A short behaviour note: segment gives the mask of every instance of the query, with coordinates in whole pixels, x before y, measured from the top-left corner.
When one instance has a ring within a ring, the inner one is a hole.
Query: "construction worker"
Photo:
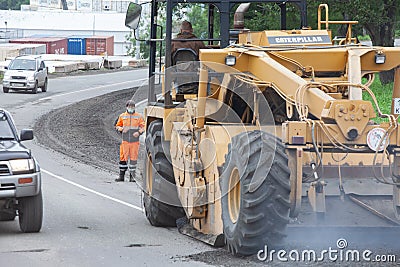
[[[199,52],[199,50],[202,49],[206,48],[206,47],[203,42],[199,40],[187,41],[178,41],[176,40],[185,39],[197,39],[196,35],[193,34],[193,30],[192,25],[191,23],[187,21],[183,21],[181,24],[180,28],[180,32],[175,39],[171,43],[171,52],[172,56],[179,48],[189,48],[193,50],[196,54],[198,58]]]
[[[116,130],[122,133],[122,141],[120,145],[120,155],[119,170],[120,168],[119,178],[114,181],[118,181],[116,182],[124,181],[125,173],[128,168],[128,160],[131,169],[136,168],[137,159],[138,157],[139,141],[139,137],[144,131],[144,120],[141,114],[135,112],[135,103],[132,99],[126,102],[126,112],[120,114],[117,121],[115,126]],[[129,180],[134,182],[132,175]]]

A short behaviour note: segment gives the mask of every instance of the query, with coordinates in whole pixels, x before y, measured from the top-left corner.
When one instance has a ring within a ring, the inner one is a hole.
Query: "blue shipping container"
[[[69,37],[68,40],[68,54],[81,55],[86,55],[86,37]]]

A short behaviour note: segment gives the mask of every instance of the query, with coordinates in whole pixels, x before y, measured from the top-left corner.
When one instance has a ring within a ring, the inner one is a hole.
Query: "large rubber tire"
[[[31,91],[33,94],[37,94],[38,90],[38,83],[36,80],[34,88],[31,89]]]
[[[15,219],[16,215],[16,211],[14,210],[9,210],[5,211],[0,211],[0,221],[13,221]]]
[[[9,93],[9,88],[7,87],[3,87],[3,92],[5,93]]]
[[[290,195],[290,172],[288,168],[288,160],[282,143],[276,137],[260,131],[242,133],[232,138],[220,180],[220,184],[222,192],[222,216],[225,241],[229,251],[233,254],[245,256],[255,254],[266,245],[271,246],[280,244],[285,236],[286,227],[289,221]],[[258,180],[258,186],[251,189],[250,184]]]
[[[34,196],[21,198],[18,200],[19,222],[20,227],[21,231],[25,233],[38,232],[40,231],[42,225],[43,215],[43,203],[41,191],[38,195]]]
[[[170,161],[167,157],[167,153],[169,154],[168,144],[163,140],[162,133],[163,124],[161,120],[156,120],[150,123],[146,136],[146,147],[147,155],[145,162],[144,180],[149,191],[149,193],[145,192],[143,199],[146,216],[151,225],[162,227],[176,226],[176,220],[185,216],[184,210],[180,205],[177,193],[173,171],[173,167]],[[149,183],[151,184],[150,189],[149,188]],[[150,172],[148,171],[150,167]]]
[[[41,88],[42,92],[47,92],[48,80],[47,78],[46,78],[44,83],[42,87]]]

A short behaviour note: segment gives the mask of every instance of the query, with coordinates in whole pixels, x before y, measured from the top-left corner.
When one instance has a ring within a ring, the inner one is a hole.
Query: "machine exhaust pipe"
[[[244,16],[245,12],[247,12],[250,6],[250,3],[243,3],[239,5],[235,12],[234,17],[234,29],[244,29]]]

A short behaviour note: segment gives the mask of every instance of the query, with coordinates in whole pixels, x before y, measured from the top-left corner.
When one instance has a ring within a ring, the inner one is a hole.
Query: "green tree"
[[[400,0],[350,0],[334,1],[330,0],[332,8],[339,10],[344,14],[345,18],[347,17],[353,20],[357,20],[362,27],[368,32],[374,45],[381,46],[393,46],[396,22],[399,15],[400,9],[399,10]]]
[[[280,20],[279,9],[278,5],[273,4],[269,3],[264,3],[260,4],[254,4],[250,5],[249,11],[245,13],[245,27],[252,31],[256,31],[276,29],[280,29]],[[232,11],[236,10],[236,8]]]
[[[327,0],[330,10],[330,15],[329,20],[355,20],[359,21],[359,25],[355,27],[355,32],[360,34],[362,29],[365,29],[370,37],[373,44],[377,46],[383,46],[390,47],[394,45],[395,32],[399,29],[400,7],[400,0],[331,0]],[[393,71],[383,72],[380,74],[381,83],[386,84],[393,81]],[[316,1],[310,1],[308,7],[317,7]],[[331,15],[331,10],[334,12]]]
[[[21,5],[25,4],[29,4],[30,1],[28,0],[0,0],[0,10],[20,10]]]
[[[173,32],[178,34],[180,25],[183,20],[187,20],[191,22],[193,29],[193,33],[199,38],[208,39],[208,19],[209,5],[205,4],[178,4],[175,8],[173,14]],[[219,11],[215,6],[213,15],[214,17],[214,27],[213,38],[218,40],[220,33],[220,20]]]
[[[139,41],[139,46],[140,52],[139,50],[140,58],[148,59],[149,55],[149,50],[150,52],[149,46],[147,41],[150,37],[150,29],[146,20],[141,20],[138,29],[130,31],[130,33],[125,36],[125,39],[131,43],[131,45],[126,47],[128,50],[127,54],[133,57],[136,55],[136,37]]]
[[[208,10],[205,5],[195,4],[191,6],[189,12],[186,14],[187,18],[187,20],[191,22],[193,28],[193,32],[197,37],[202,38],[207,38],[208,36]]]
[[[175,11],[174,15],[179,22],[185,19],[191,22],[193,28],[193,32],[197,37],[202,38],[208,38],[208,19],[209,5],[203,4],[180,4]],[[214,38],[218,38],[220,30],[219,29],[220,22],[219,21],[219,12],[217,8],[214,9]],[[185,10],[187,11],[184,14],[180,11]],[[180,25],[176,25],[177,29]]]
[[[261,3],[257,4],[255,3],[250,6],[249,11],[245,15],[245,27],[253,31],[270,30],[278,30],[282,28],[280,24],[281,20],[280,9],[279,5],[275,3]],[[300,26],[300,12],[296,5],[291,4],[287,4],[287,29],[298,29]],[[234,13],[235,7],[232,12]]]

